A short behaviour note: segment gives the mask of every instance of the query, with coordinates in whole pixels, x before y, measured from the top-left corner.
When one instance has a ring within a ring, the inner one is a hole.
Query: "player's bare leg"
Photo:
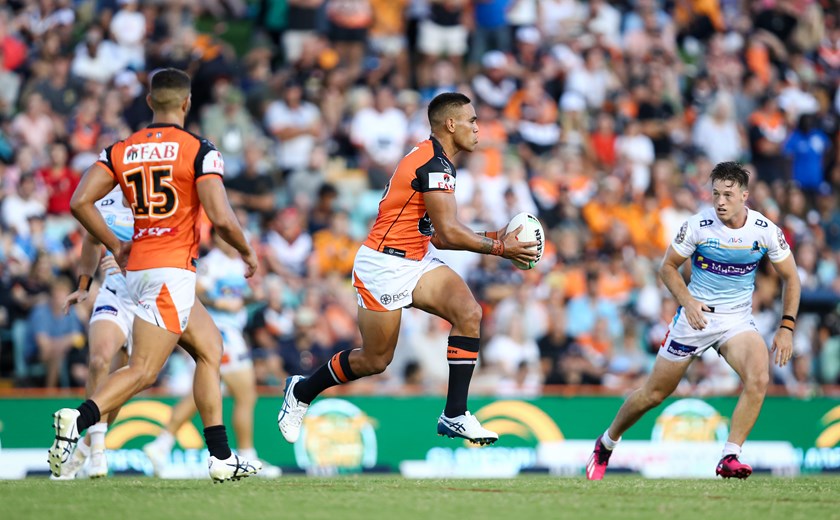
[[[256,382],[253,368],[248,367],[240,370],[231,371],[222,375],[222,379],[234,400],[233,417],[233,427],[236,437],[237,451],[244,454],[249,458],[255,458],[254,437],[254,411],[257,399]]]
[[[729,437],[723,451],[723,456],[715,472],[725,478],[733,477],[746,478],[751,474],[752,468],[738,460],[742,447],[755,423],[762,407],[769,381],[769,356],[767,347],[759,334],[753,331],[748,331],[737,335],[726,342],[720,350],[722,356],[741,378],[743,388],[731,420]]]
[[[93,322],[90,326],[88,342],[90,351],[89,358],[89,374],[86,386],[86,397],[89,398],[106,379],[109,374],[126,365],[127,357],[122,347],[127,339],[119,326],[109,321],[100,320]],[[88,428],[87,435],[78,444],[77,448],[68,462],[61,467],[61,479],[73,479],[82,468],[87,460],[94,454],[87,475],[94,478],[107,475],[107,463],[104,457],[105,445],[105,433],[115,417],[119,408],[112,413],[103,415],[98,423]]]
[[[206,309],[200,302],[196,301],[191,311],[189,324],[181,337],[181,346],[195,359],[196,365],[194,376],[193,395],[204,427],[208,427],[222,424],[222,399],[219,372],[223,350],[223,344],[221,334]]]
[[[89,339],[90,352],[89,363],[89,376],[86,386],[86,396],[91,397],[95,391],[107,378],[112,371],[112,363],[126,341],[126,337],[121,328],[111,321],[98,320],[90,324]],[[117,416],[112,412],[101,416],[99,422],[89,428],[86,438],[90,447],[90,464],[87,471],[88,477],[95,478],[106,476],[108,470],[105,455],[105,435],[109,423],[114,422],[109,418]]]
[[[586,470],[587,480],[601,480],[606,470],[612,451],[622,435],[640,419],[645,413],[659,405],[666,398],[674,392],[689,366],[693,358],[683,361],[673,361],[657,356],[651,375],[641,388],[634,391],[624,402],[609,428],[596,440],[595,448],[587,463]]]
[[[222,419],[222,398],[219,372],[223,347],[221,334],[203,304],[196,300],[191,310],[188,326],[181,337],[180,345],[195,359],[196,365],[194,376],[193,396],[204,427],[205,440],[211,455],[209,465],[210,476],[216,483],[230,479],[236,480],[253,475],[262,469],[261,461],[251,461],[239,457],[230,450],[226,432]]]
[[[295,376],[287,378],[283,404],[278,415],[278,426],[285,439],[289,442],[296,442],[305,412],[314,398],[328,388],[337,385],[346,383],[359,378],[383,372],[393,358],[398,339],[401,320],[401,309],[380,312],[358,307],[358,325],[361,333],[363,345],[361,349],[346,350],[339,353],[309,377]]]
[[[470,383],[478,356],[482,310],[463,279],[448,266],[441,266],[423,274],[413,292],[413,306],[419,309],[447,320],[452,326],[448,342],[447,355],[449,366],[449,381],[445,409],[438,421],[437,434],[468,439],[474,443],[483,445],[495,442],[498,438],[497,434],[481,427],[476,418],[468,412],[467,403]]]
[[[178,335],[136,317],[133,326],[133,348],[128,365],[111,374],[90,398],[76,409],[63,408],[54,414],[55,441],[49,450],[49,461],[52,475],[60,476],[61,465],[67,463],[75,450],[80,433],[100,421],[100,415],[114,411],[135,394],[153,384],[178,339]]]

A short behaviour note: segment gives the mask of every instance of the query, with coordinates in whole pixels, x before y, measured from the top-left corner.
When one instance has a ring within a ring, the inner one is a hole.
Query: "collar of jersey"
[[[147,128],[157,128],[172,127],[180,129],[182,128],[181,126],[176,124],[170,123],[152,123],[147,126]]]

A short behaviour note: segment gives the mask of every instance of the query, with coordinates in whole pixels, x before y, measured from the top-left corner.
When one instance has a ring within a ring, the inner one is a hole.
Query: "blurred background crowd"
[[[69,199],[82,174],[104,147],[150,122],[145,96],[149,72],[168,65],[186,69],[194,79],[188,129],[211,139],[225,156],[227,191],[264,264],[250,284],[246,333],[261,385],[279,385],[287,373],[310,373],[338,350],[359,345],[350,275],[355,250],[367,233],[386,182],[401,156],[430,134],[424,106],[436,93],[458,90],[473,98],[480,120],[479,150],[457,156],[459,218],[476,230],[499,229],[520,210],[540,216],[548,236],[544,258],[534,271],[520,271],[497,257],[447,251],[439,254],[466,279],[484,309],[481,362],[473,383],[473,392],[526,397],[574,385],[574,391],[627,392],[647,374],[677,306],[655,275],[661,256],[685,219],[710,203],[709,173],[717,161],[740,160],[752,171],[750,205],[782,227],[795,255],[804,289],[792,365],[772,372],[781,391],[806,397],[840,384],[840,146],[840,8],[832,0],[264,0],[0,0],[0,380],[5,387],[81,386],[86,378],[86,328],[93,298],[64,316],[60,303],[75,286],[81,234],[69,211]],[[447,379],[445,322],[408,308],[395,361],[385,374],[358,386],[375,392],[440,391]],[[713,351],[693,364],[679,392],[704,395],[736,392],[739,380]],[[753,309],[761,332],[770,344],[781,314],[778,277],[764,264],[758,275]],[[185,385],[176,357],[159,384],[171,390]]]

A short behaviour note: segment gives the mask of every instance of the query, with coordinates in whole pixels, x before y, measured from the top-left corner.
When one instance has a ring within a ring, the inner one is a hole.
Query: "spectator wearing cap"
[[[239,89],[224,83],[225,87],[218,94],[219,100],[205,108],[201,116],[201,122],[202,134],[208,139],[215,144],[225,159],[225,173],[233,177],[237,176],[242,169],[244,160],[244,151],[247,145],[254,142],[258,137],[258,131],[244,106],[244,97]]]
[[[544,64],[545,54],[540,45],[542,38],[540,31],[536,26],[525,26],[517,29],[515,36],[514,54],[517,73],[516,76],[523,77],[529,73],[541,72]]]
[[[508,58],[502,51],[492,50],[485,53],[481,60],[483,70],[474,76],[471,85],[477,99],[483,104],[487,104],[498,110],[504,109],[516,89],[516,82],[508,75]]]
[[[470,62],[477,65],[488,50],[498,50],[504,52],[509,52],[511,48],[511,35],[507,26],[506,11],[514,4],[513,0],[476,0],[473,4],[473,29],[471,33],[470,52]]]
[[[420,70],[418,79],[421,86],[425,87],[431,84],[433,80],[432,68],[435,60],[446,57],[460,72],[461,65],[468,48],[467,12],[468,0],[429,0],[430,6],[428,17],[420,22],[418,29],[418,51],[423,57],[423,63]]]
[[[305,170],[309,165],[312,153],[321,130],[320,112],[317,106],[303,99],[303,88],[301,84],[291,80],[285,86],[282,93],[282,100],[276,100],[269,105],[264,116],[265,126],[277,142],[276,153],[276,162],[285,175],[298,170]]]

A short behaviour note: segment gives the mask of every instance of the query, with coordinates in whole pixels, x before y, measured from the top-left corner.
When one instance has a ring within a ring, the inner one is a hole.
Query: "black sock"
[[[207,447],[211,456],[213,456],[220,460],[228,459],[231,455],[231,451],[228,442],[225,425],[218,425],[204,428],[204,435]]]
[[[460,336],[450,336],[448,340],[447,358],[449,366],[449,380],[446,404],[444,412],[445,417],[453,418],[464,414],[467,410],[467,401],[471,379],[478,356],[479,348],[479,338],[472,338]]]
[[[80,413],[80,415],[77,419],[77,429],[80,434],[89,427],[99,422],[101,415],[98,405],[92,400],[88,399],[80,405],[77,409]]]
[[[309,404],[321,393],[330,387],[350,382],[359,378],[352,371],[350,367],[349,358],[351,350],[344,350],[334,355],[331,360],[320,367],[310,376],[299,382],[294,388],[294,394],[295,398],[304,403]]]

